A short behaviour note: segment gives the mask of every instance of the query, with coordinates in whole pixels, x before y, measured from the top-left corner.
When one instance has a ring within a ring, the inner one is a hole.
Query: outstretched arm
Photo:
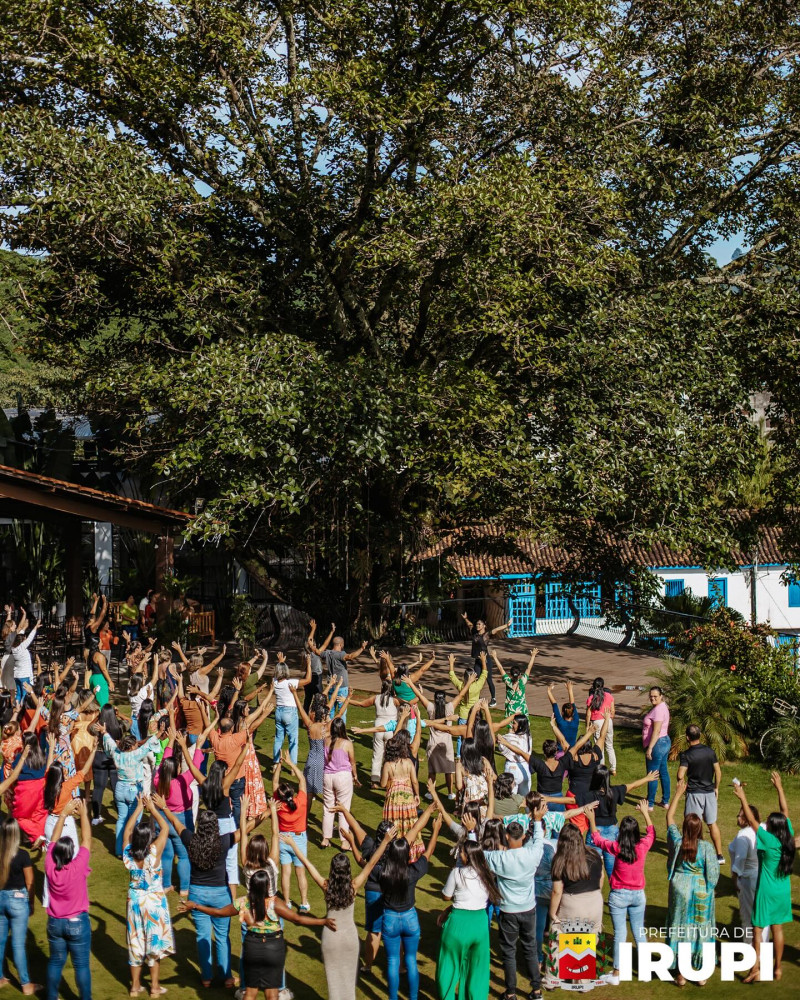
[[[776,771],[772,771],[770,776],[771,782],[776,790],[778,796],[779,810],[788,820],[789,813],[787,800],[782,785],[781,775]]]
[[[248,749],[248,742],[246,741],[242,747],[232,767],[229,767],[223,780],[223,792],[226,796],[230,795],[230,790],[237,777],[247,755]]]
[[[507,622],[498,626],[491,630],[491,636],[505,631],[510,628],[514,620],[510,618]]]
[[[378,862],[382,857],[388,845],[397,834],[397,828],[392,826],[387,832],[379,845],[366,865],[353,881],[354,892],[358,892],[368,879],[372,871]]]
[[[525,671],[525,675],[529,678],[537,655],[540,649],[537,648],[532,648],[528,664]]]
[[[287,751],[283,751],[282,756],[283,761],[289,768],[298,780],[300,791],[306,793],[307,791],[307,785],[305,775],[292,760]]]
[[[292,847],[293,851],[319,887],[324,889],[325,881],[319,872],[313,864],[297,846],[294,840],[286,834],[281,834],[280,838],[283,842]]]
[[[312,725],[311,721],[309,716],[305,710],[296,688],[289,687],[296,704],[300,718],[307,729]]]
[[[435,662],[435,654],[414,670],[409,673],[409,678],[417,682],[422,676]]]

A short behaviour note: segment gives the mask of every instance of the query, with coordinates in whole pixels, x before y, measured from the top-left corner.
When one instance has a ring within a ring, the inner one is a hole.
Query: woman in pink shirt
[[[91,824],[84,799],[71,799],[60,815],[47,850],[45,868],[49,889],[47,932],[50,953],[47,969],[46,1000],[57,1000],[64,966],[68,956],[72,957],[75,978],[80,1000],[91,1000],[92,994],[90,962],[91,948],[91,926],[88,913],[89,907],[87,884],[91,845]],[[62,836],[66,817],[80,815],[81,845],[77,852],[71,838]]]
[[[596,677],[593,682],[587,698],[586,725],[587,730],[594,729],[595,741],[598,742],[604,722],[606,710],[611,711],[605,738],[601,750],[602,755],[601,763],[607,763],[612,776],[616,774],[616,757],[613,742],[613,720],[615,713],[615,705],[613,695],[605,689],[603,677]]]
[[[649,699],[651,707],[643,719],[642,739],[646,758],[647,771],[658,771],[661,781],[662,799],[659,805],[668,809],[671,793],[671,787],[668,766],[668,758],[671,747],[671,740],[669,736],[670,713],[661,688],[653,685],[649,691]],[[654,809],[658,780],[648,783],[648,807]]]
[[[614,866],[610,879],[610,889],[608,903],[614,929],[614,968],[612,973],[603,975],[602,979],[611,985],[619,985],[620,946],[626,939],[626,920],[630,921],[631,929],[637,942],[645,941],[644,918],[646,904],[644,868],[647,854],[655,841],[655,830],[650,820],[649,809],[646,800],[640,800],[637,807],[645,819],[647,826],[645,834],[641,835],[639,823],[635,816],[626,816],[620,821],[618,839],[614,841],[607,840],[597,831],[593,805],[587,806],[585,810],[589,823],[593,843],[603,851],[614,856]]]
[[[193,753],[182,734],[170,730],[170,741],[165,751],[154,781],[155,791],[165,799],[167,807],[175,814],[190,832],[194,832],[193,800],[196,780],[188,765],[190,758],[196,769],[200,768],[204,756],[199,743],[194,743]],[[164,889],[172,885],[173,862],[176,858],[180,893],[182,897],[187,897],[189,892],[191,867],[187,851],[177,832],[167,818],[163,817],[168,826],[168,839],[161,857]],[[180,755],[173,755],[173,743],[177,743],[181,751]]]

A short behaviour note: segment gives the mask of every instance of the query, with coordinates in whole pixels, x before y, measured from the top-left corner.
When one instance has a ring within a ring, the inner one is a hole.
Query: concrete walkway
[[[550,707],[546,692],[549,682],[556,684],[555,695],[560,705],[566,698],[565,680],[572,680],[579,711],[584,714],[587,693],[593,679],[600,675],[614,695],[616,704],[616,725],[636,726],[641,718],[641,708],[647,705],[646,690],[652,681],[647,674],[661,665],[658,654],[618,646],[578,635],[535,636],[530,639],[493,639],[489,648],[495,649],[504,667],[517,663],[527,666],[531,648],[536,647],[540,650],[527,689],[527,702],[530,713],[537,715],[550,715]],[[437,663],[424,675],[423,684],[428,693],[440,687],[452,690],[448,677],[448,656],[452,653],[456,658],[457,675],[470,663],[470,642],[463,641],[389,650],[396,662],[414,663],[421,652],[426,659],[435,654]],[[366,652],[349,668],[351,688],[373,692],[380,690],[378,671]],[[504,685],[495,670],[498,707],[504,706]],[[488,698],[488,688],[484,688],[484,696]]]

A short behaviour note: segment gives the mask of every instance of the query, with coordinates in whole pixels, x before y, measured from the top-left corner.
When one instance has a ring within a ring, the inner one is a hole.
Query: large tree
[[[349,587],[358,603],[379,599],[403,586],[404,560],[422,530],[492,520],[562,538],[601,562],[607,530],[635,540],[694,546],[708,561],[724,559],[740,522],[731,519],[759,441],[749,404],[752,391],[770,389],[771,353],[796,323],[797,294],[798,4],[739,0],[608,3],[523,0],[517,3],[253,0],[7,0],[0,15],[2,117],[0,121],[0,232],[10,247],[48,254],[34,302],[47,328],[41,349],[83,372],[75,404],[129,413],[126,453],[157,469],[177,501],[204,498],[198,531],[227,538],[253,567],[303,586]],[[749,250],[722,268],[707,255],[715,239],[735,233]]]

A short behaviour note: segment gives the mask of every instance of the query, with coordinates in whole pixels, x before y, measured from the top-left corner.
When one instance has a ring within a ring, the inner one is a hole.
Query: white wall
[[[777,630],[788,628],[800,628],[800,608],[790,608],[788,604],[788,588],[780,579],[786,567],[760,567],[757,576],[757,588],[756,593],[758,622],[768,622]],[[751,612],[750,583],[751,573],[749,569],[732,572],[720,571],[713,576],[727,579],[727,604],[740,613],[749,621]],[[662,581],[683,580],[685,588],[690,588],[696,596],[708,596],[708,575],[704,570],[688,568],[668,570],[657,568],[653,570]]]

